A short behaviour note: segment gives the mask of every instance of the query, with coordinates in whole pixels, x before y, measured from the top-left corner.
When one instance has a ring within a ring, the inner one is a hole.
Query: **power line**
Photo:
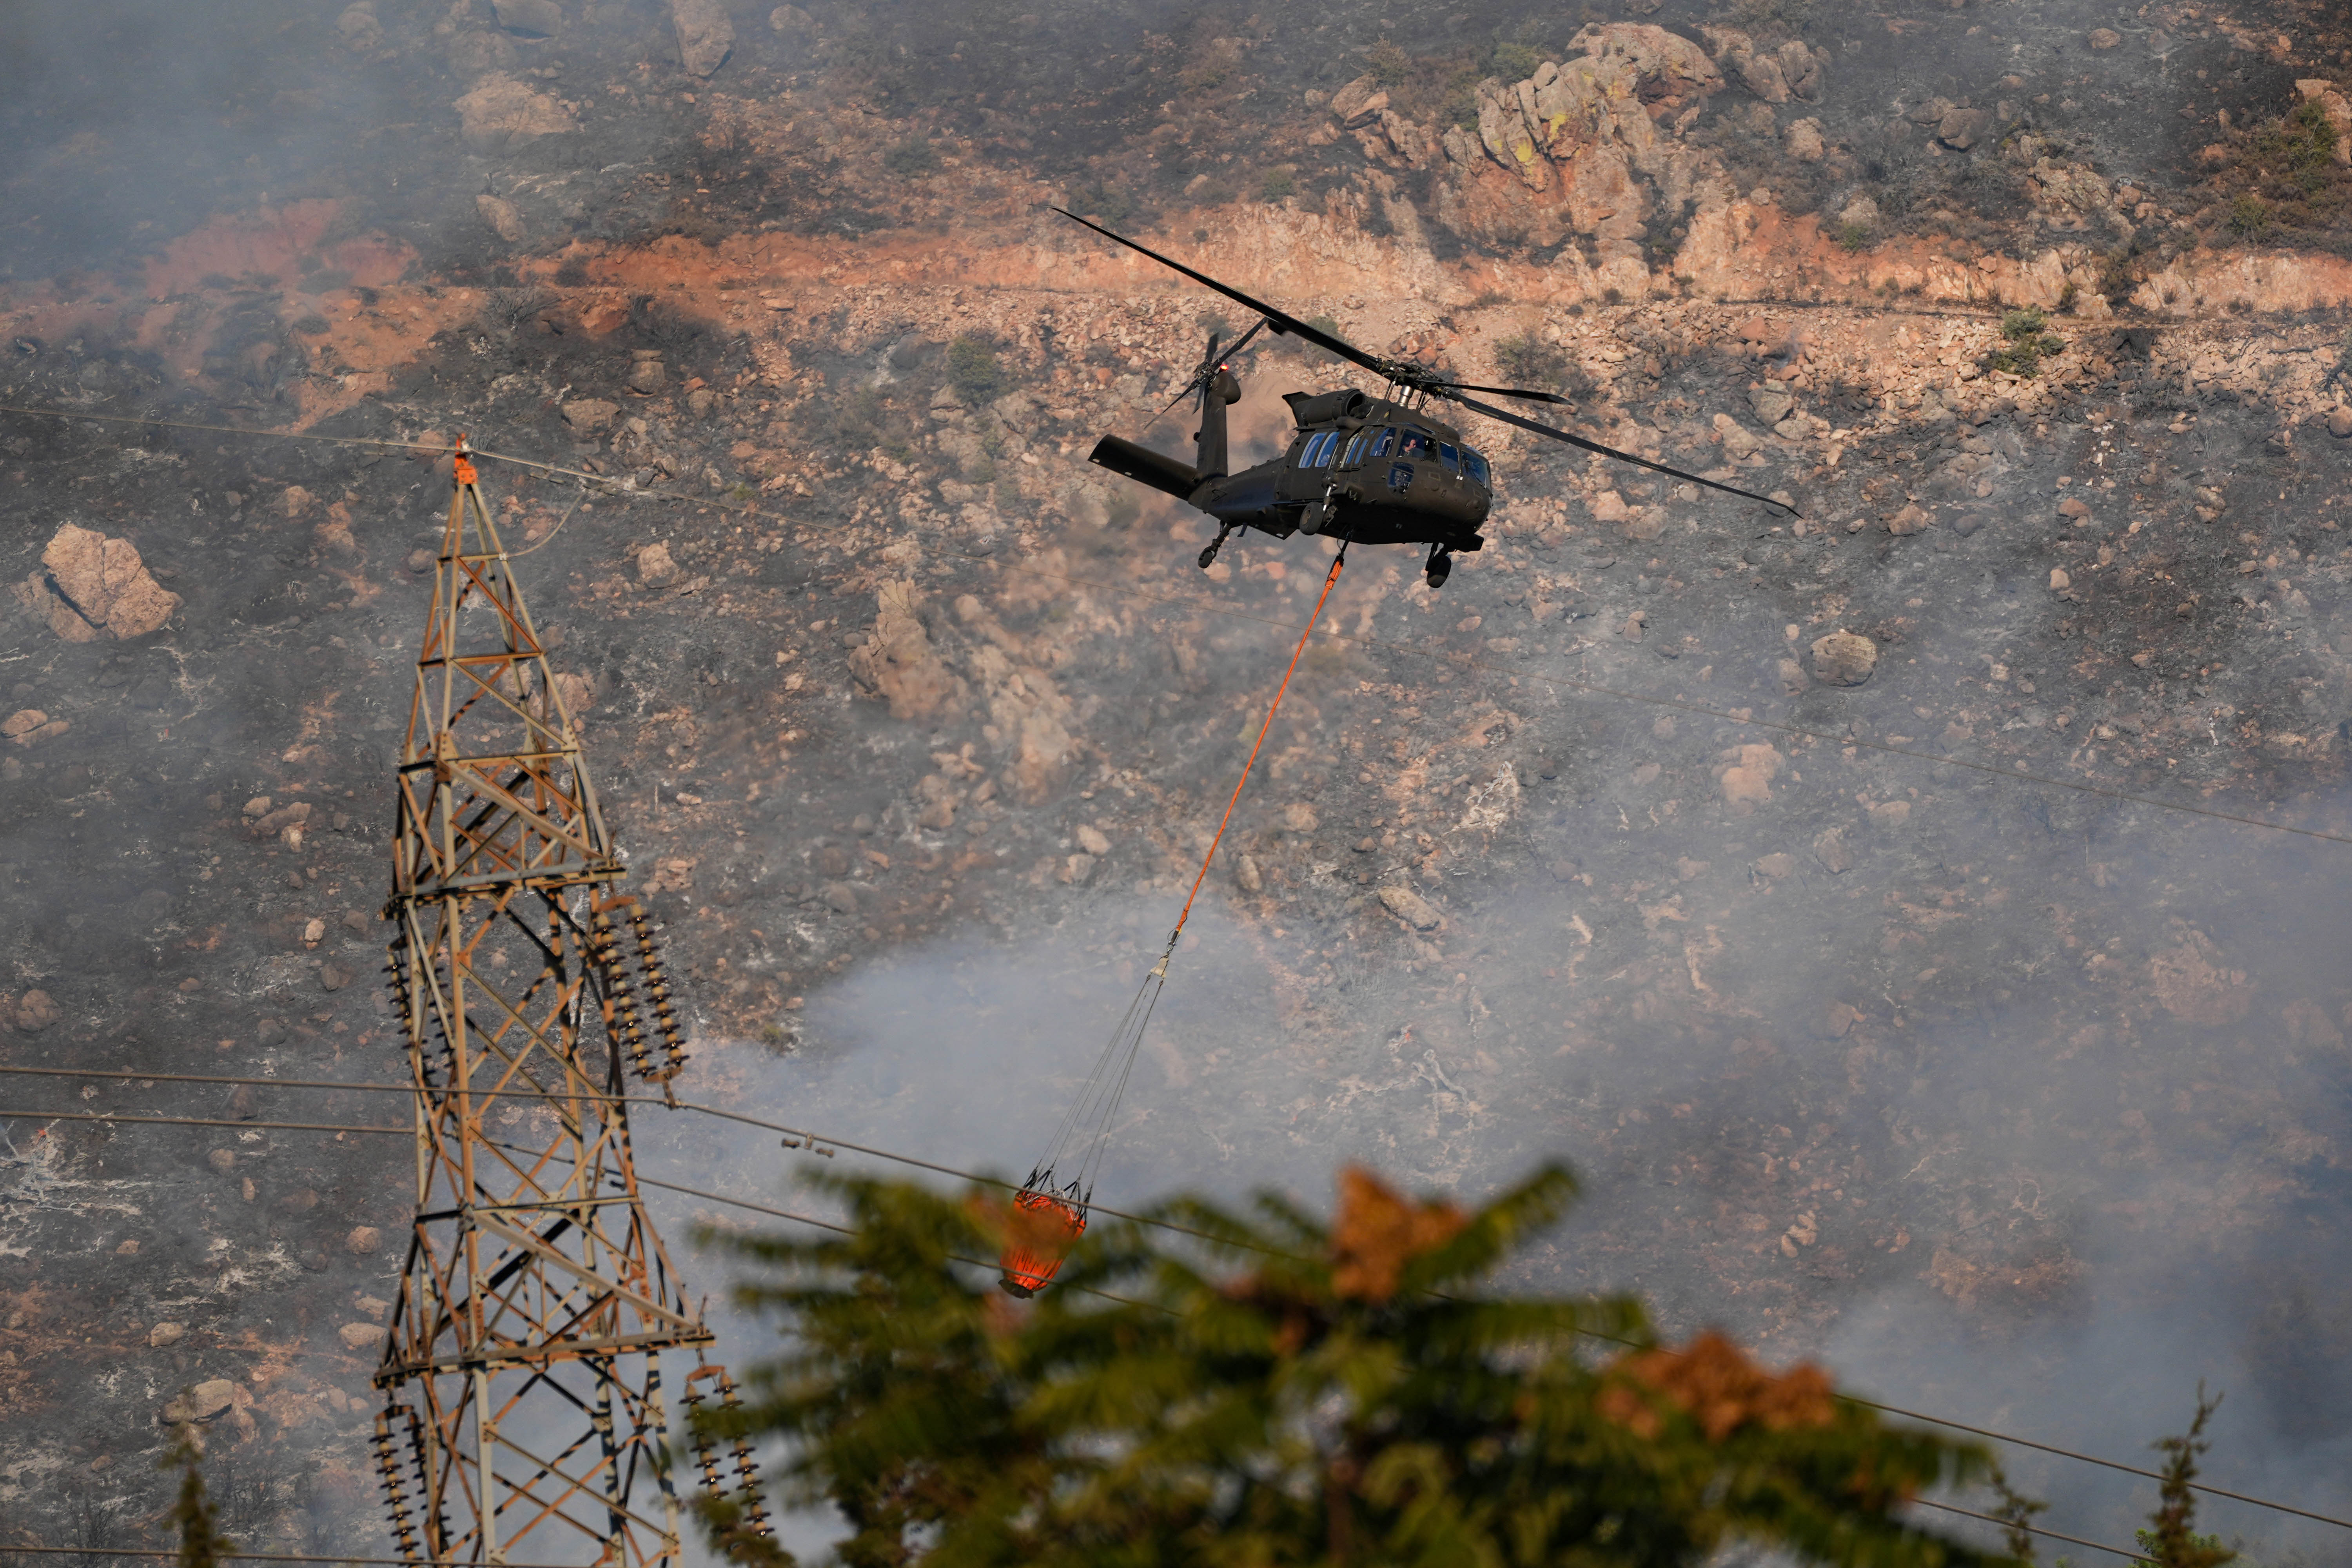
[[[341,1555],[328,1556],[303,1554],[219,1551],[213,1553],[217,1560],[350,1564],[373,1568],[376,1565],[387,1565],[391,1568],[415,1568],[415,1558],[394,1559]],[[11,1553],[76,1555],[177,1559],[182,1553],[177,1550],[135,1549],[0,1544],[0,1558]],[[506,1568],[558,1568],[558,1565],[509,1564]]]
[[[0,412],[46,417],[244,436],[251,437],[420,452],[445,455],[456,451],[453,446],[358,437],[335,437],[306,432],[293,432],[99,414],[91,412],[0,404]]]
[[[261,1079],[228,1076],[137,1072],[109,1069],[85,1069],[0,1066],[0,1074],[47,1077],[80,1077],[160,1082],[185,1082],[272,1088],[297,1088],[414,1094],[416,1089],[412,1085],[388,1085],[319,1080]]]
[[[640,1176],[640,1184],[739,1207],[847,1237],[860,1235],[855,1228],[797,1213],[706,1191]],[[2018,1526],[2039,1535],[2139,1561],[2140,1554],[2031,1524]],[[1155,1302],[1148,1302],[1079,1284],[1062,1287],[1125,1305],[1171,1313],[1174,1310]],[[1917,1504],[2005,1526],[2012,1522],[1976,1511],[1924,1499],[1912,1499]],[[987,1268],[998,1267],[989,1261],[950,1253],[950,1260]],[[1849,1402],[1871,1406],[1873,1402],[1855,1399]],[[1919,1416],[1916,1418],[1933,1422],[1934,1417]],[[1883,1410],[1890,1407],[1873,1405]],[[2043,1445],[2029,1444],[2039,1448]]]
[[[2035,1525],[2009,1521],[1967,1509],[1922,1498],[1909,1500],[1915,1504],[2010,1528],[2020,1528],[2031,1533],[2106,1552],[2139,1563],[2145,1563],[2143,1553],[2130,1551],[2066,1534]]]
[[[640,1176],[641,1184],[739,1207],[848,1237],[860,1235],[856,1228],[746,1200]],[[2139,1561],[2140,1554],[2030,1524],[2018,1526],[2035,1534]],[[1155,1302],[1143,1301],[1086,1286],[1064,1286],[1120,1304],[1172,1313],[1174,1310]],[[1956,1506],[1914,1498],[1913,1502],[1992,1523],[2009,1525],[2011,1521]],[[984,1260],[950,1253],[950,1260],[988,1268],[997,1267]],[[1854,1404],[1870,1405],[1869,1401],[1851,1400]],[[1613,1340],[1616,1336],[1596,1335]],[[1592,1331],[1578,1331],[1590,1335]]]
[[[415,1127],[390,1127],[131,1115],[78,1110],[0,1110],[0,1118],[19,1117],[40,1121],[73,1121],[105,1123],[159,1124],[377,1134],[414,1137]]]
[[[1906,1418],[1924,1421],[2161,1482],[2170,1479],[2160,1473],[2094,1456],[1852,1395],[1842,1395],[1852,1403]],[[2352,1521],[2193,1481],[2188,1483],[2193,1490],[2351,1530]]]
[[[638,1179],[641,1185],[646,1185],[734,1206],[849,1237],[861,1234],[853,1227],[754,1202],[640,1175]],[[1086,1286],[1066,1286],[1069,1289],[1124,1305],[1172,1313],[1173,1309]],[[950,1260],[990,1269],[1000,1268],[1000,1262],[949,1253]]]
[[[654,1097],[614,1097],[624,1102],[690,1111],[787,1134],[802,1142],[786,1147],[841,1149],[981,1184],[1019,1191],[1018,1183],[692,1101],[678,1101],[674,1107]],[[2086,1453],[1843,1393],[1836,1396],[1850,1404],[2157,1481],[2167,1479],[2162,1474]],[[1194,1238],[1297,1260],[1294,1255],[1169,1220],[1096,1204],[1088,1205],[1095,1212]],[[110,1117],[96,1112],[51,1113],[88,1120],[300,1130],[412,1133],[414,1129],[341,1127],[265,1121],[228,1121],[159,1117]],[[2192,1480],[2190,1489],[2212,1496],[2352,1531],[2351,1521]],[[182,1080],[275,1087],[311,1087],[413,1094],[410,1086],[368,1085],[180,1075]],[[790,1219],[806,1219],[797,1214],[674,1184],[652,1182],[654,1185]],[[163,1075],[0,1067],[0,1073],[37,1076],[166,1079]],[[509,1089],[507,1098],[559,1099],[565,1097]],[[1585,1329],[1586,1335],[1632,1346],[1634,1342]],[[1,1116],[37,1113],[0,1111]]]

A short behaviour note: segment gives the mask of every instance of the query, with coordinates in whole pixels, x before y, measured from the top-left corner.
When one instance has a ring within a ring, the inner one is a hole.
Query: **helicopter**
[[[1221,332],[1212,331],[1199,365],[1169,407],[1196,395],[1201,421],[1192,464],[1111,434],[1101,437],[1088,457],[1091,463],[1182,500],[1218,521],[1218,536],[1199,553],[1198,565],[1206,571],[1234,531],[1255,530],[1273,536],[1327,535],[1349,544],[1426,544],[1425,580],[1433,590],[1448,580],[1454,553],[1481,551],[1495,486],[1491,463],[1430,410],[1433,403],[1448,402],[1491,419],[1604,457],[1798,515],[1787,503],[1639,457],[1465,395],[1473,393],[1566,406],[1570,400],[1551,392],[1462,384],[1420,363],[1376,355],[1065,208],[1052,210],[1246,307],[1260,319],[1221,353]],[[1283,456],[1230,473],[1226,408],[1242,395],[1231,363],[1261,330],[1293,336],[1381,376],[1385,389],[1378,398],[1351,388],[1317,395],[1286,394],[1297,427]]]

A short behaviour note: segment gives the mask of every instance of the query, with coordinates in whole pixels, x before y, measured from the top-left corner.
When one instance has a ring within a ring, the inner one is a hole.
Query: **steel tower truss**
[[[625,1071],[667,1088],[685,1062],[684,1044],[642,907],[616,890],[625,874],[604,822],[572,720],[462,440],[399,771],[389,972],[416,1093],[416,1209],[400,1293],[375,1384],[387,1395],[374,1445],[399,1551],[413,1563],[674,1564],[680,1561],[680,1506],[671,1472],[660,1352],[713,1342],[642,1206],[632,1157]],[[747,1455],[739,1455],[733,1488],[765,1532]],[[722,1370],[698,1365],[686,1378],[690,1404],[699,1383],[732,1394]]]

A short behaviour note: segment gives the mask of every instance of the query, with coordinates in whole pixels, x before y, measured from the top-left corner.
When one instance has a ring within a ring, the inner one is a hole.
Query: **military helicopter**
[[[1628,453],[1465,395],[1472,393],[1560,405],[1568,399],[1546,391],[1465,384],[1415,362],[1375,355],[1064,208],[1059,214],[1255,311],[1260,320],[1221,353],[1219,332],[1211,331],[1202,360],[1175,401],[1197,394],[1201,421],[1192,464],[1108,434],[1090,452],[1090,462],[1182,500],[1217,521],[1220,532],[1197,558],[1205,571],[1235,529],[1254,529],[1277,538],[1326,533],[1346,543],[1427,544],[1426,580],[1433,589],[1447,580],[1454,552],[1478,552],[1486,542],[1479,530],[1493,504],[1490,462],[1429,411],[1433,401],[1451,402],[1479,415],[1613,459],[1797,514],[1783,502]],[[1386,386],[1379,398],[1355,389],[1286,395],[1297,428],[1284,456],[1229,474],[1226,408],[1242,395],[1230,364],[1259,331],[1301,339],[1381,376]]]

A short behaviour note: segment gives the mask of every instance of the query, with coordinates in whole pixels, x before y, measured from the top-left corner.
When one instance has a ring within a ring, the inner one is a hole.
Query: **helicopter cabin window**
[[[1356,466],[1372,432],[1365,429],[1360,429],[1349,442],[1345,452],[1340,466],[1349,468]]]
[[[1491,489],[1491,476],[1488,463],[1485,458],[1466,446],[1460,449],[1465,475],[1482,488]]]
[[[1461,471],[1458,451],[1453,444],[1441,442],[1438,445],[1438,453],[1448,472],[1458,475]]]
[[[1383,427],[1379,432],[1368,455],[1375,459],[1389,457],[1394,450],[1398,432],[1395,427]]]
[[[1338,444],[1339,432],[1325,431],[1311,435],[1304,444],[1297,465],[1301,468],[1324,467],[1328,465]]]

